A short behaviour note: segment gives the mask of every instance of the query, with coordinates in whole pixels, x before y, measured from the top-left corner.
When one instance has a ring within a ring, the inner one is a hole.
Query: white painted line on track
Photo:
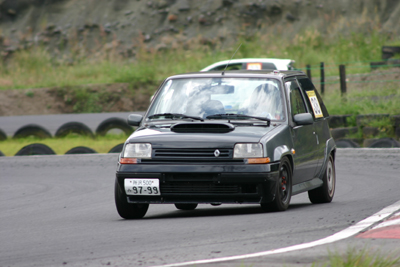
[[[389,226],[400,225],[400,213],[396,213],[398,214],[393,214],[395,215],[393,216],[398,218],[387,220],[389,221],[386,221],[377,225],[370,230],[380,229],[378,228],[384,228]]]
[[[227,261],[246,259],[251,258],[271,255],[299,250],[327,244],[342,240],[348,238],[357,234],[379,223],[392,215],[396,212],[400,210],[400,201],[397,202],[385,208],[371,216],[361,221],[356,224],[345,229],[337,233],[322,239],[306,243],[291,246],[283,248],[260,252],[248,254],[233,256],[210,259],[201,260],[170,264],[154,266],[152,267],[175,267],[193,265],[212,263]]]

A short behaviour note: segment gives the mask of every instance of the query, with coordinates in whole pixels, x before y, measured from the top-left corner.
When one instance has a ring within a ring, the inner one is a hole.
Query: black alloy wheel
[[[289,206],[291,198],[292,192],[292,169],[289,161],[286,157],[281,160],[279,171],[279,177],[276,189],[276,193],[275,198],[271,203],[262,203],[261,206],[264,210],[269,211],[286,211]]]
[[[139,219],[144,217],[149,207],[149,204],[145,203],[128,203],[127,199],[127,195],[121,189],[118,183],[117,178],[115,181],[115,202],[118,213],[122,218],[127,219]]]

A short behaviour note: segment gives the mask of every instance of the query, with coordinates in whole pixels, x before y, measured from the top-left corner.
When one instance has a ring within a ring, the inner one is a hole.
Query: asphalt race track
[[[287,212],[263,213],[259,205],[223,205],[219,206],[201,205],[195,211],[179,211],[172,205],[151,205],[148,214],[141,220],[124,220],[119,217],[115,209],[113,196],[114,178],[117,156],[112,154],[43,156],[0,157],[0,266],[152,266],[239,255],[281,248],[322,239],[358,223],[371,215],[400,200],[400,149],[338,149],[336,164],[337,178],[337,187],[334,201],[329,204],[311,205],[306,193],[294,197]],[[311,249],[278,255],[252,258],[244,261],[221,262],[216,266],[309,266],[314,261],[325,259],[329,248],[321,246]],[[357,246],[378,246],[390,253],[400,248],[400,239],[373,239],[352,237],[331,245],[338,249],[353,244]],[[212,267],[216,264],[205,264]]]

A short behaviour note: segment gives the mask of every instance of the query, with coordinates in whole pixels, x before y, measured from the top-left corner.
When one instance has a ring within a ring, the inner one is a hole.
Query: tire
[[[372,148],[389,148],[400,147],[400,143],[394,139],[392,138],[382,138],[373,142],[369,147]]]
[[[356,148],[360,147],[357,143],[352,140],[348,139],[341,139],[337,141],[335,141],[337,147],[340,148]]]
[[[41,139],[50,138],[52,137],[51,133],[40,125],[32,124],[28,124],[30,125],[26,125],[18,129],[14,134],[13,138],[25,138],[31,136],[37,137]]]
[[[119,144],[113,147],[108,153],[121,153],[124,145],[124,143],[120,143],[122,144]]]
[[[288,158],[284,157],[281,161],[279,168],[279,177],[278,182],[276,186],[276,192],[274,200],[270,203],[261,203],[261,207],[266,211],[284,211],[288,209],[290,203],[292,192],[292,178],[293,174],[291,165]]]
[[[1,150],[0,152],[0,157],[3,156],[5,156],[2,152]]]
[[[92,154],[97,153],[96,151],[91,148],[83,146],[77,146],[79,147],[75,147],[67,151],[65,154]]]
[[[51,148],[46,145],[38,143],[34,143],[26,146],[19,150],[15,155],[15,156],[19,156],[38,155],[55,155],[55,153]]]
[[[192,210],[197,209],[195,208],[199,205],[196,203],[176,203],[175,206],[177,209],[182,210]]]
[[[122,191],[116,179],[115,181],[115,190],[114,194],[115,198],[115,202],[118,214],[123,218],[126,219],[139,219],[144,217],[149,207],[149,204],[145,203],[128,203],[127,201],[127,197],[124,191]]]
[[[123,131],[126,135],[128,135],[132,134],[133,130],[133,128],[123,119],[115,117],[104,120],[96,129],[96,134],[102,136],[106,135],[109,130],[114,129],[119,129]]]
[[[0,141],[3,141],[7,139],[7,136],[4,131],[0,129]]]
[[[85,136],[89,136],[93,138],[94,138],[93,132],[92,131],[89,127],[82,123],[78,122],[68,122],[59,127],[55,134],[55,137],[64,137],[70,134],[75,134]]]
[[[315,204],[322,203],[330,203],[332,200],[334,196],[336,184],[336,180],[335,163],[332,155],[329,155],[329,157],[326,169],[324,173],[323,180],[323,184],[321,187],[308,191],[308,195],[311,202]]]

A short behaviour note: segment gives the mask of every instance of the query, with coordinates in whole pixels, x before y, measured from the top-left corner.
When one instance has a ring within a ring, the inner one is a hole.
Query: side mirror
[[[128,125],[133,126],[139,126],[143,118],[143,116],[139,114],[130,114],[128,117],[127,121]]]
[[[314,123],[313,116],[309,113],[302,113],[294,115],[293,119],[296,124],[299,125],[307,125],[312,124]]]

